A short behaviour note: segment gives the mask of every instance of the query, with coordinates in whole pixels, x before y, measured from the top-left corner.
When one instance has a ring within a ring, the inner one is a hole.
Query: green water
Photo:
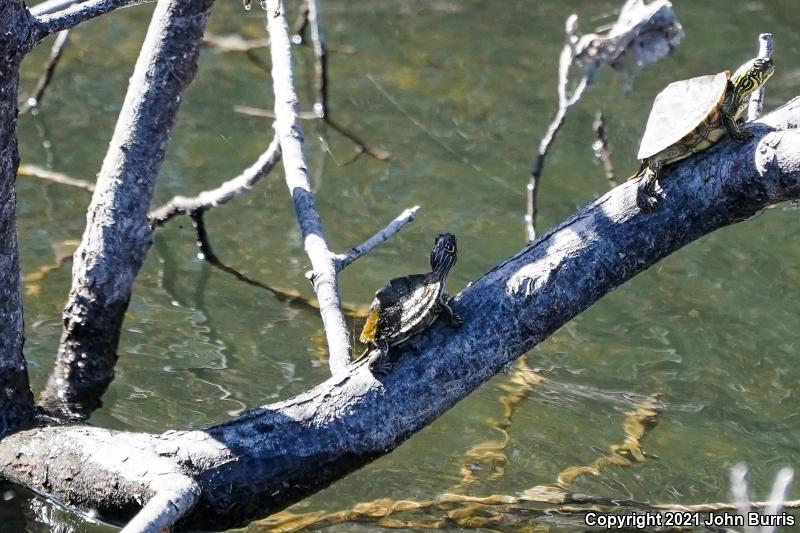
[[[659,424],[642,442],[649,459],[631,468],[612,467],[577,480],[573,489],[601,496],[678,503],[728,501],[728,469],[740,460],[751,465],[754,494],[765,499],[775,473],[782,465],[800,466],[797,287],[800,283],[799,212],[779,208],[701,239],[619,288],[524,357],[549,380],[532,391],[513,416],[505,475],[491,479],[492,464],[481,464],[467,495],[513,494],[538,484],[551,484],[564,468],[591,464],[624,438],[622,423],[633,398],[658,394],[665,407]],[[432,236],[445,230],[458,235],[460,258],[449,283],[453,293],[517,250],[523,242],[524,187],[535,147],[555,109],[555,77],[564,19],[573,11],[580,13],[582,31],[613,21],[617,1],[354,1],[330,0],[323,4],[331,55],[331,113],[341,123],[394,156],[388,164],[365,157],[343,167],[353,150],[350,141],[314,122],[306,122],[307,152],[322,216],[333,248],[340,251],[361,241],[408,206],[422,205],[418,220],[389,243],[347,269],[340,279],[345,302],[364,305],[388,278],[425,269]],[[134,290],[121,341],[117,377],[90,422],[119,429],[158,432],[172,428],[203,428],[248,408],[290,397],[328,378],[318,315],[293,307],[198,261],[187,221],[175,221],[159,232]],[[546,163],[539,230],[555,224],[606,189],[602,169],[592,156],[591,120],[599,108],[605,112],[617,174],[627,177],[637,165],[633,159],[653,96],[670,81],[734,67],[754,55],[757,33],[770,30],[776,37],[776,73],[767,87],[767,109],[793,98],[800,75],[800,42],[794,1],[675,2],[687,37],[671,57],[635,75],[631,93],[620,75],[605,70],[571,115]],[[152,8],[139,6],[88,24],[77,31],[38,116],[23,116],[19,126],[23,162],[47,166],[75,177],[92,179],[99,169]],[[235,175],[258,156],[272,135],[269,121],[233,113],[233,105],[271,106],[267,74],[244,56],[203,49],[198,76],[187,94],[156,192],[156,203],[211,187]],[[335,511],[378,498],[427,500],[458,484],[463,455],[471,446],[500,437],[486,419],[501,417],[500,395],[510,376],[500,375],[392,453],[296,506],[294,512]],[[308,269],[290,199],[278,171],[233,204],[208,213],[207,222],[218,256],[254,279],[313,295],[302,274]],[[53,243],[81,237],[89,197],[85,192],[21,176],[19,183],[19,228],[25,274],[53,261]],[[25,301],[28,358],[34,390],[43,386],[56,350],[69,279],[69,266],[50,275]],[[0,503],[0,531],[111,531],[107,526],[92,526],[17,489]],[[217,2],[210,31],[262,37],[261,12],[243,12],[238,1]],[[298,79],[306,108],[312,102],[312,61],[305,48],[297,56]],[[49,50],[47,45],[35,51],[24,66],[24,87],[32,87]],[[363,523],[358,530],[381,531],[378,526]],[[579,531],[564,525],[550,531]]]

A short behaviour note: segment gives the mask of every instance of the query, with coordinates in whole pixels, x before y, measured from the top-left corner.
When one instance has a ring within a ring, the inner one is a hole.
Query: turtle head
[[[433,271],[440,279],[444,280],[447,276],[450,270],[455,263],[457,258],[457,249],[456,238],[451,234],[445,233],[437,236],[430,256],[431,267]]]
[[[731,83],[733,84],[740,99],[746,98],[768,80],[774,72],[774,64],[771,58],[756,58],[749,61],[738,68],[731,78]]]

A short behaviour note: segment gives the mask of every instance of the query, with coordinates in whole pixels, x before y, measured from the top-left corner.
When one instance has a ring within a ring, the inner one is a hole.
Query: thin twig
[[[336,267],[337,271],[341,271],[352,263],[366,254],[401,230],[415,219],[420,206],[413,206],[403,212],[386,226],[366,241],[361,244],[350,249],[343,253],[336,256]]]
[[[19,114],[22,115],[39,106],[43,98],[45,92],[51,81],[56,68],[62,56],[69,39],[70,29],[59,32],[53,44],[47,64],[34,89],[28,98],[25,99],[19,110]]]
[[[573,14],[567,20],[565,25],[566,41],[560,56],[558,76],[558,98],[559,104],[557,112],[540,143],[537,156],[532,168],[527,189],[527,213],[525,217],[526,232],[529,241],[533,241],[536,237],[535,226],[538,214],[538,193],[545,160],[552,144],[565,121],[568,111],[578,102],[589,83],[589,72],[584,73],[571,95],[567,95],[567,87],[569,79],[569,72],[575,60],[576,54],[575,44],[577,40],[575,33],[577,22],[577,15]]]
[[[328,247],[321,219],[317,210],[303,151],[303,133],[298,114],[298,100],[294,84],[294,76],[291,58],[291,43],[283,6],[281,0],[268,0],[268,29],[271,41],[272,76],[275,101],[276,129],[282,151],[286,182],[293,199],[304,242],[305,250],[312,264],[313,274],[312,282],[320,304],[320,309],[329,349],[329,362],[332,374],[339,375],[347,372],[351,359],[349,336],[341,306],[334,255]]]
[[[602,163],[605,175],[610,189],[618,185],[608,143],[605,118],[602,112],[598,110],[593,123],[593,129],[595,133],[596,139],[593,145],[594,154]]]
[[[311,40],[315,61],[315,84],[316,100],[314,104],[314,110],[320,118],[325,119],[328,114],[328,56],[324,32],[321,19],[321,6],[319,0],[306,0],[305,4],[307,11],[308,25],[310,29]]]
[[[322,23],[320,0],[306,0],[307,16],[308,27],[315,60],[315,84],[316,100],[314,104],[314,111],[318,118],[352,142],[355,146],[354,155],[343,164],[354,163],[361,155],[366,154],[380,161],[387,161],[392,157],[389,152],[371,147],[355,134],[334,121],[330,113],[329,96],[328,50]]]
[[[62,173],[49,170],[35,165],[27,164],[21,164],[18,170],[18,174],[42,179],[57,183],[62,185],[66,185],[83,189],[91,193],[95,191],[95,185],[88,181],[74,178]]]
[[[623,56],[629,53],[640,67],[657,61],[665,56],[683,38],[683,31],[668,0],[658,0],[645,5],[641,0],[627,0],[623,6],[617,21],[605,35],[589,34],[578,37],[576,33],[577,25],[577,15],[568,16],[565,26],[565,43],[560,56],[558,78],[558,110],[540,143],[536,159],[533,164],[526,190],[527,210],[524,218],[527,237],[530,242],[536,238],[535,226],[538,214],[538,193],[546,157],[571,108],[580,100],[586,88],[592,81],[598,69],[605,65],[620,67]],[[573,66],[581,68],[581,77],[569,95],[568,91],[569,73]]]
[[[275,114],[273,110],[241,105],[236,105],[232,108],[235,112],[246,115],[255,117],[264,118],[275,119]],[[319,118],[316,113],[310,112],[299,112],[298,117],[302,120],[315,120]]]
[[[269,45],[269,39],[263,38],[247,39],[238,34],[222,35],[207,32],[204,36],[204,44],[212,47],[224,53],[243,52],[248,52],[268,47]]]
[[[280,160],[281,156],[280,144],[276,135],[266,151],[249,167],[236,177],[211,190],[203,191],[194,197],[176,196],[164,205],[151,211],[149,215],[152,227],[158,227],[179,214],[192,214],[196,212],[201,212],[225,203],[245,193],[274,168]]]
[[[60,11],[52,12],[36,17],[36,23],[33,27],[34,40],[38,42],[50,35],[64,30],[73,28],[79,24],[108,13],[117,9],[147,3],[154,0],[89,0],[73,5]]]
[[[762,115],[764,94],[764,85],[762,84],[758,89],[751,94],[750,99],[748,113],[748,121],[753,121],[757,119]],[[759,35],[758,58],[771,58],[774,47],[774,42],[773,35],[769,33],[763,33]]]
[[[304,38],[306,30],[308,26],[309,18],[309,9],[308,2],[304,1],[300,8],[297,17],[292,25],[291,31],[292,35],[292,40],[294,44],[304,44]]]

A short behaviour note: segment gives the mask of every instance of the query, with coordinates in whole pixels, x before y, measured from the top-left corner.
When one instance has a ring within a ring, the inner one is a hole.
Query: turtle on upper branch
[[[362,343],[367,344],[368,348],[357,360],[372,352],[369,363],[371,369],[385,372],[388,368],[388,347],[400,344],[431,326],[442,313],[451,325],[459,327],[462,321],[449,305],[445,289],[446,279],[457,258],[457,249],[456,238],[448,232],[437,236],[430,256],[431,272],[406,276],[393,279],[377,292],[368,312],[368,316],[360,337]]]
[[[681,160],[710,147],[728,133],[734,141],[741,143],[753,136],[750,132],[742,131],[740,127],[744,122],[743,115],[749,104],[750,95],[768,80],[774,72],[774,64],[770,58],[755,58],[745,63],[731,76],[729,71],[675,82],[669,85],[656,96],[637,157],[641,160],[641,168],[629,179],[644,176],[638,187],[636,201],[641,210],[651,211],[657,207],[658,197],[655,192],[655,187],[664,166]]]

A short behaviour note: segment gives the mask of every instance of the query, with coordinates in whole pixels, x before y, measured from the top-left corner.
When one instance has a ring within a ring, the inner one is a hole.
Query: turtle
[[[384,373],[390,368],[387,360],[389,347],[402,343],[431,326],[443,314],[451,326],[460,327],[463,321],[450,307],[445,289],[446,280],[450,270],[457,260],[457,245],[455,236],[448,233],[437,235],[430,256],[431,272],[400,277],[390,280],[384,287],[377,291],[368,312],[367,319],[360,336],[360,341],[368,346],[356,361],[360,360],[370,353],[369,366],[371,370]]]
[[[741,65],[731,77],[729,70],[713,75],[707,75],[671,83],[656,96],[640,146],[637,158],[642,162],[640,168],[630,179],[643,176],[637,190],[636,202],[640,209],[650,212],[657,207],[658,199],[654,189],[664,166],[679,161],[708,148],[718,141],[727,133],[735,142],[740,143],[752,137],[752,133],[742,130],[743,115],[748,106],[750,94],[764,84],[775,71],[772,59],[757,57]]]

